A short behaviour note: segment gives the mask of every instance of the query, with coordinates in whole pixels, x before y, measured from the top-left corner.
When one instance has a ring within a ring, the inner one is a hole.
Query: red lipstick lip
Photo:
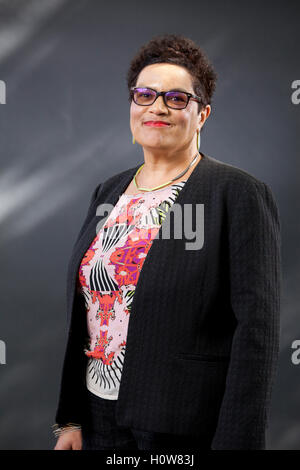
[[[145,121],[144,124],[150,126],[170,126],[170,123],[162,121]]]

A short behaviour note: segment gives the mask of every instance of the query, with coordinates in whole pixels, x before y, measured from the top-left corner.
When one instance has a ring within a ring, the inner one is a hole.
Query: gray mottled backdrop
[[[271,186],[280,210],[282,223],[283,282],[281,351],[278,374],[273,394],[268,445],[270,449],[300,449],[300,366],[291,361],[292,343],[300,338],[299,303],[299,137],[300,107],[292,96],[292,83],[300,78],[299,46],[300,40],[299,16],[300,6],[298,1],[168,1],[120,1],[110,2],[75,0],[0,0],[0,78],[7,86],[1,88],[0,123],[1,157],[0,189],[1,297],[0,339],[6,344],[6,364],[0,365],[0,449],[52,449],[56,443],[51,430],[55,415],[66,336],[65,293],[66,271],[71,249],[84,218],[92,191],[99,182],[143,161],[142,147],[131,143],[126,76],[129,61],[141,45],[158,33],[181,33],[193,39],[203,47],[215,67],[219,78],[210,116],[202,136],[201,148],[208,155],[246,170]]]

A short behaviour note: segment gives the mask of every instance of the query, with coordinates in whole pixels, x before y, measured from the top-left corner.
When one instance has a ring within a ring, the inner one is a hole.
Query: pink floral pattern
[[[86,385],[91,392],[100,397],[110,399],[117,399],[121,377],[126,347],[126,339],[130,314],[134,293],[143,264],[155,237],[170,207],[175,201],[186,181],[182,181],[159,190],[131,195],[123,194],[120,198],[85,254],[81,262],[77,282],[77,287],[80,293],[84,296],[86,308],[88,332],[89,336],[83,352],[89,357],[86,374]]]

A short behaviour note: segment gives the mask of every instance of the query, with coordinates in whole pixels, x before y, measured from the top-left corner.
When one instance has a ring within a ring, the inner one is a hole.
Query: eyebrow
[[[179,91],[187,93],[189,93],[188,91],[182,88],[178,87],[177,88],[173,88],[169,90],[166,91]],[[156,89],[151,87],[151,86],[140,85],[136,87],[139,88],[150,88],[155,90]]]

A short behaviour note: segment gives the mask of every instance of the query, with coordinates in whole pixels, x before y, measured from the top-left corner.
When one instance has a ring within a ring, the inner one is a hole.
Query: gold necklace
[[[140,187],[138,186],[136,181],[136,177],[142,168],[145,164],[145,163],[141,165],[141,166],[137,171],[133,178],[135,185],[138,190],[148,191],[152,191],[163,187],[167,185],[181,177],[182,177],[195,162],[198,156],[199,156],[199,152],[197,152],[194,157],[193,159],[186,169],[177,176],[171,180],[161,185],[154,188],[149,189]]]

